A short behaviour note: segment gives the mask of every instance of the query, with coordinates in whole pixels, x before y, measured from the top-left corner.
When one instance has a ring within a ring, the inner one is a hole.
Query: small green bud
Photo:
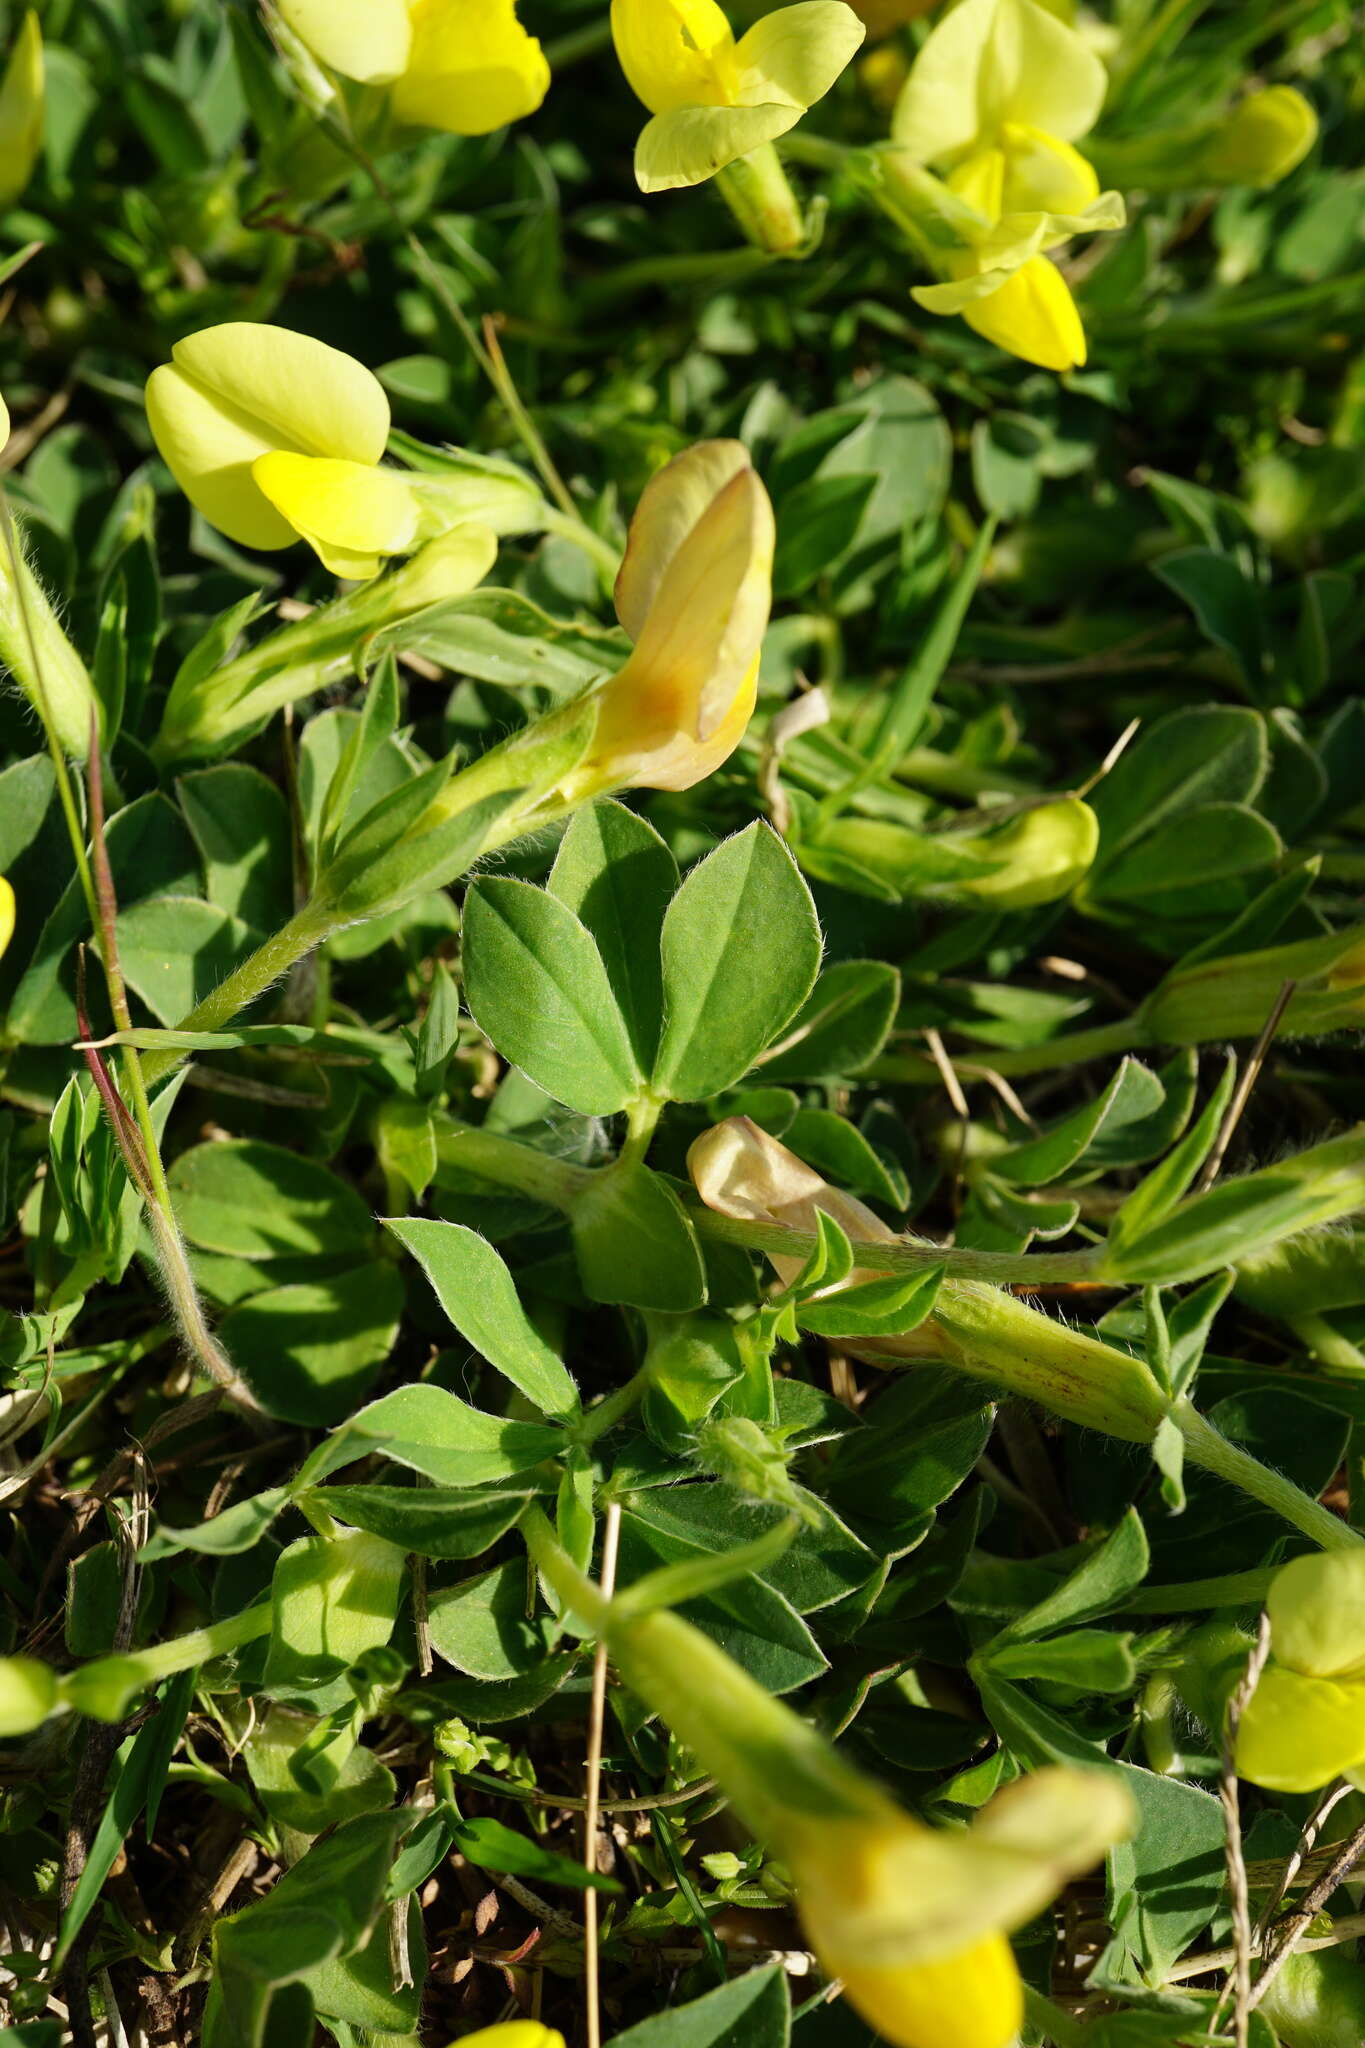
[[[0,1659],[0,1737],[12,1737],[26,1734],[37,1728],[55,1709],[58,1699],[57,1675],[47,1666],[37,1660],[21,1657]]]

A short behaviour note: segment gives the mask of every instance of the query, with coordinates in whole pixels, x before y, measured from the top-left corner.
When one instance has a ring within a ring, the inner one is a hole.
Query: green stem
[[[443,1119],[438,1125],[438,1158],[441,1164],[511,1189],[568,1214],[582,1190],[593,1180],[593,1170],[573,1165],[515,1140],[481,1128]]]
[[[995,1253],[940,1246],[928,1241],[885,1240],[857,1241],[868,1253],[866,1264],[880,1272],[922,1272],[941,1265],[950,1279],[986,1281],[995,1284],[1063,1284],[1094,1279],[1102,1254],[1100,1249],[1068,1253]],[[813,1232],[719,1215],[703,1205],[697,1197],[683,1197],[695,1229],[702,1237],[784,1257],[809,1258],[818,1240]]]
[[[1351,1549],[1365,1541],[1365,1537],[1282,1475],[1265,1466],[1222,1434],[1187,1401],[1182,1400],[1171,1410],[1191,1458],[1207,1470],[1255,1499],[1298,1529],[1323,1550]]]
[[[1069,2016],[1049,1998],[1032,1986],[1024,1983],[1025,2012],[1028,2020],[1054,2048],[1084,2048],[1086,2030],[1081,2023]]]
[[[94,1660],[58,1680],[58,1704],[101,1721],[116,1722],[124,1717],[129,1700],[139,1692],[153,1688],[164,1679],[217,1658],[271,1632],[273,1607],[267,1602],[169,1641],[135,1652]]]
[[[768,254],[784,256],[798,255],[808,242],[809,234],[803,211],[772,143],[768,143],[723,167],[715,176],[718,189],[749,242]]]
[[[1279,1567],[1267,1567],[1166,1586],[1143,1586],[1124,1602],[1122,1611],[1160,1614],[1190,1612],[1261,1604]]]
[[[178,1029],[208,1033],[224,1029],[242,1010],[255,1001],[329,935],[332,928],[325,906],[309,902],[291,921],[274,934],[183,1019]],[[148,1054],[146,1065],[147,1079],[154,1083],[178,1066],[186,1055],[174,1050]]]
[[[650,1374],[647,1367],[637,1372],[631,1379],[589,1409],[573,1433],[575,1443],[588,1448],[639,1404],[649,1384]]]
[[[610,47],[612,42],[612,31],[609,17],[604,13],[601,18],[553,39],[544,46],[544,54],[552,73],[556,75],[572,65]]]

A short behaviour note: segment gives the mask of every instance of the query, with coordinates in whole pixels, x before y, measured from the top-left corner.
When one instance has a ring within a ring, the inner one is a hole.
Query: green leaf
[[[652,1085],[657,1092],[679,1102],[704,1099],[736,1083],[786,1027],[811,991],[820,962],[821,942],[813,901],[788,851],[770,827],[758,821],[722,845],[690,872],[670,907],[663,929],[665,1025]]]
[[[456,1224],[429,1219],[384,1219],[385,1226],[421,1265],[450,1321],[468,1343],[493,1364],[541,1412],[557,1420],[571,1421],[581,1412],[577,1388],[562,1361],[538,1333],[523,1309],[510,1271],[496,1250],[474,1231]]]
[[[270,2048],[307,2039],[312,2022],[313,1999],[298,1981],[335,1957],[353,1954],[365,1944],[384,1906],[387,1877],[400,1841],[414,1819],[410,1808],[353,1819],[313,1846],[260,1901],[216,1923],[213,1950],[215,1977],[204,2025],[203,2048]]]
[[[803,1302],[796,1311],[799,1326],[825,1338],[868,1338],[903,1335],[920,1326],[932,1311],[945,1270],[934,1266],[919,1274],[889,1276],[869,1281],[829,1296]]]
[[[611,2048],[790,2048],[790,2007],[785,1975],[778,1964],[756,1969],[686,2005],[652,2017],[614,2037]]]
[[[302,1253],[354,1254],[370,1250],[376,1235],[371,1211],[360,1195],[319,1162],[257,1139],[242,1139],[201,1144],[180,1155],[167,1172],[178,1221],[191,1244],[252,1261]]]
[[[434,1559],[465,1559],[481,1555],[514,1526],[533,1495],[527,1491],[500,1491],[485,1494],[450,1488],[372,1485],[338,1486],[323,1488],[315,1497],[322,1507],[350,1525],[379,1536],[406,1552]]]
[[[881,1052],[894,1022],[900,999],[901,976],[893,966],[873,960],[841,961],[824,970],[784,1036],[759,1062],[765,1082],[835,1080],[858,1073]]]
[[[992,1645],[981,1657],[1000,1678],[1038,1680],[1087,1693],[1118,1693],[1130,1691],[1136,1682],[1136,1666],[1128,1636],[1101,1630],[1081,1630],[1043,1642],[1016,1642]]]
[[[456,1487],[485,1486],[527,1471],[564,1448],[563,1432],[545,1425],[514,1421],[477,1410],[448,1391],[425,1383],[401,1387],[364,1407],[312,1455],[302,1471],[299,1484],[313,1483],[375,1450],[441,1485]]]
[[[257,770],[235,761],[186,774],[176,783],[180,803],[204,863],[206,891],[209,901],[264,935],[287,923],[294,910],[289,812],[283,794]]]
[[[584,1866],[523,1836],[495,1819],[485,1817],[459,1821],[452,1830],[453,1846],[477,1867],[580,1890],[591,1888],[607,1894],[620,1894],[622,1887],[618,1881],[604,1874],[589,1872]]]
[[[1109,1851],[1108,1918],[1121,1931],[1109,1951],[1131,1954],[1143,1981],[1156,1984],[1226,1904],[1225,1826],[1220,1801],[1195,1786],[1120,1763],[1123,1778],[1137,1805],[1141,1823],[1133,1838]]]
[[[1160,580],[1188,603],[1207,639],[1233,658],[1253,699],[1260,699],[1266,681],[1260,591],[1233,556],[1213,549],[1191,548],[1162,556],[1152,567]]]
[[[551,1616],[542,1610],[531,1614],[528,1570],[525,1558],[513,1558],[475,1577],[429,1594],[429,1636],[435,1653],[458,1670],[478,1679],[501,1681],[522,1676],[534,1669],[553,1647],[557,1631]]]
[[[1116,1527],[1055,1592],[1017,1618],[995,1638],[991,1651],[1005,1644],[1032,1640],[1076,1625],[1121,1608],[1129,1595],[1143,1582],[1150,1562],[1146,1534],[1135,1509],[1129,1508]]]
[[[623,1159],[586,1181],[576,1194],[569,1218],[576,1260],[584,1291],[594,1300],[668,1313],[681,1313],[700,1306],[706,1299],[705,1267],[695,1231],[676,1193],[666,1180],[639,1161]]]
[[[194,1697],[198,1676],[197,1670],[189,1670],[170,1680],[159,1696],[153,1718],[120,1746],[111,1772],[108,1798],[75,1888],[63,1914],[52,1969],[58,1972],[93,1907],[127,1836],[139,1815],[145,1811],[148,1836],[154,1832],[161,1794]]]
[[[477,1023],[501,1054],[559,1102],[588,1115],[606,1115],[622,1109],[643,1088],[643,1077],[598,947],[586,926],[557,898],[520,881],[494,877],[474,884],[465,902],[465,996]]]
[[[1253,711],[1239,707],[1204,706],[1181,709],[1159,720],[1140,734],[1094,791],[1090,802],[1101,824],[1100,848],[1090,882],[1081,891],[1102,886],[1109,865],[1159,826],[1204,804],[1247,804],[1259,791],[1270,761],[1264,721]]]
[[[909,1187],[897,1162],[878,1151],[855,1125],[831,1110],[809,1107],[798,1110],[783,1133],[784,1144],[826,1179],[896,1209],[904,1208],[909,1198]]]
[[[366,1260],[329,1277],[263,1290],[232,1306],[223,1317],[218,1330],[233,1362],[267,1414],[308,1427],[327,1426],[340,1422],[371,1387],[398,1338],[403,1308],[402,1280],[391,1263],[383,1260]]]
[[[277,1559],[272,1580],[272,1624],[264,1677],[265,1686],[277,1699],[310,1701],[326,1691],[367,1651],[387,1643],[395,1625],[405,1565],[404,1552],[382,1539],[362,1531],[343,1530],[332,1536],[309,1535],[288,1546]],[[316,1709],[323,1712],[337,1702],[329,1698]]]
[[[1222,1074],[1198,1120],[1161,1163],[1148,1174],[1125,1200],[1111,1229],[1106,1254],[1106,1262],[1122,1258],[1125,1246],[1170,1214],[1200,1170],[1214,1144],[1236,1080],[1237,1066],[1235,1054],[1227,1055]]]
[[[663,1017],[663,996],[660,942],[664,917],[679,882],[676,860],[652,826],[617,801],[601,801],[579,810],[563,839],[547,884],[549,892],[575,914],[596,942],[640,1069],[648,1073],[655,1059]]]

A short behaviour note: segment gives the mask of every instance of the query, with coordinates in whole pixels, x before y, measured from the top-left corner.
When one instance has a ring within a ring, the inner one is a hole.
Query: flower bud
[[[45,102],[45,70],[42,37],[37,13],[31,8],[26,12],[0,84],[0,211],[6,211],[24,194],[43,146]]]
[[[1292,87],[1277,85],[1249,93],[1215,129],[1187,182],[1267,188],[1281,181],[1304,159],[1318,137],[1318,115],[1306,98]]]
[[[636,175],[641,191],[652,192],[695,185],[788,132],[814,103],[828,92],[860,46],[866,31],[844,0],[806,0],[765,14],[737,41],[717,0],[612,0],[611,21],[617,53],[629,84],[653,116],[641,134],[636,153]]]
[[[103,731],[103,712],[89,674],[62,627],[48,597],[24,553],[21,535],[9,521],[0,542],[0,660],[64,752],[76,761],[84,761],[89,751],[92,730]],[[8,414],[0,402],[0,431],[8,435]]]
[[[769,615],[775,534],[771,503],[743,445],[732,440],[701,443],[677,457],[649,482],[637,507],[616,589],[617,616],[636,644],[630,659],[597,690],[598,722],[592,746],[563,793],[572,802],[621,786],[684,790],[701,780],[728,759],[744,734],[755,703],[761,646]]]

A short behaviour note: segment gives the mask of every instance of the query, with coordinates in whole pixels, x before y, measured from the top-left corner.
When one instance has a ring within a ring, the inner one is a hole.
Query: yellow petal
[[[276,451],[260,456],[253,465],[253,478],[280,516],[312,546],[333,574],[359,581],[375,574],[382,559],[407,552],[414,543],[418,523],[416,503],[406,478],[397,471],[328,458]]]
[[[0,398],[0,449],[8,441],[11,430],[11,422],[9,413],[4,401]]]
[[[148,381],[145,398],[148,421],[159,452],[182,491],[211,524],[236,543],[265,550],[291,546],[298,536],[267,500],[252,476],[252,463],[274,446],[271,435],[249,416],[211,397],[172,364],[155,369]]]
[[[1057,268],[1046,258],[1038,255],[1008,277],[998,290],[963,307],[963,318],[974,331],[1020,359],[1059,373],[1083,366],[1087,353],[1083,327],[1070,290]]]
[[[407,64],[412,41],[407,0],[276,0],[281,17],[317,59],[344,76],[363,83],[386,83],[400,76]]]
[[[1072,891],[1092,865],[1099,843],[1099,822],[1094,812],[1079,798],[1070,796],[1037,806],[1007,823],[997,832],[985,834],[972,842],[972,850],[1004,865],[978,878],[960,877],[954,888],[1001,908],[1020,909],[1056,901]]]
[[[684,107],[724,105],[731,97],[736,80],[734,39],[727,17],[716,0],[611,0],[611,26],[618,58],[631,88],[650,111],[657,114]]]
[[[519,24],[514,0],[481,0],[472,8],[468,0],[416,0],[411,13],[413,39],[410,63],[390,95],[393,109],[399,120],[467,136],[486,134],[534,112],[541,105],[550,84],[550,71],[539,42]]]
[[[842,0],[798,0],[798,4],[782,7],[761,17],[741,38],[735,51],[738,74],[737,101],[741,105],[782,104],[805,111],[829,91],[864,41],[865,26]]]
[[[708,739],[728,716],[758,657],[771,606],[771,574],[775,537],[771,503],[757,475],[746,465],[719,492],[663,569],[629,663],[640,685],[667,693],[677,712],[671,723],[700,740]]]
[[[0,956],[4,953],[13,934],[16,914],[16,905],[12,888],[7,879],[0,875]]]
[[[497,2024],[462,2037],[459,2042],[451,2044],[451,2048],[565,2048],[564,2037],[557,2031],[531,2020],[517,2020]]]
[[[655,115],[643,129],[636,148],[635,171],[640,190],[647,193],[696,185],[713,176],[719,170],[788,131],[801,119],[801,109],[783,103],[757,106],[702,105],[681,107]]]
[[[1273,1580],[1266,1602],[1275,1662],[1308,1676],[1327,1678],[1359,1673],[1365,1665],[1365,1550],[1303,1555],[1283,1567]]]
[[[377,463],[387,443],[390,410],[382,388],[370,372],[343,353],[304,335],[263,325],[230,322],[192,336],[175,345],[172,363],[154,371],[145,394],[149,422],[160,453],[183,491],[210,522],[239,544],[270,550],[288,546],[296,534],[260,490],[251,468],[258,457],[277,449],[362,463]]]
[[[1098,118],[1108,84],[1104,67],[1080,36],[1034,0],[963,0],[932,31],[918,55],[893,117],[893,137],[923,163],[946,162],[994,140],[1007,122],[1038,128],[1066,142],[1086,134]]]
[[[0,209],[8,209],[22,194],[28,184],[42,148],[45,104],[45,70],[42,37],[37,14],[31,8],[25,15],[0,84]]]
[[[617,616],[632,640],[638,642],[669,565],[721,492],[742,472],[752,467],[749,452],[741,441],[712,439],[689,448],[658,470],[643,490],[630,523],[627,546],[614,591]]]
[[[1365,1762],[1365,1683],[1309,1677],[1280,1666],[1272,1658],[1240,1720],[1235,1758],[1239,1774],[1253,1783],[1278,1792],[1309,1792]]]
[[[997,147],[979,149],[953,169],[945,181],[949,190],[981,214],[990,222],[998,222],[1003,211],[1006,169],[1006,158],[1003,150]]]
[[[378,463],[386,447],[390,424],[389,403],[377,378],[352,357],[312,337],[261,323],[227,323],[198,332],[177,343],[172,350],[174,365],[208,394],[247,415],[270,435],[271,445],[362,463]]]
[[[761,646],[770,608],[774,529],[771,504],[740,443],[703,444],[670,463],[642,494],[617,590],[620,615],[638,642],[630,660],[598,691],[598,723],[589,759],[575,771],[574,790],[580,793],[613,786],[687,789],[718,767],[737,746],[754,708]]]
[[[817,1927],[809,1929],[813,1945],[827,1973],[841,1977],[848,2000],[883,2040],[897,2048],[1009,2048],[1023,2024],[1023,1987],[1010,1945],[1004,1935],[992,1935],[938,1961],[895,1967],[868,1967],[824,1948]]]
[[[1002,210],[1010,213],[1040,211],[1066,215],[1081,215],[1100,195],[1099,181],[1092,165],[1073,146],[1040,129],[1019,123],[1006,123],[1002,131],[1007,166]]]

